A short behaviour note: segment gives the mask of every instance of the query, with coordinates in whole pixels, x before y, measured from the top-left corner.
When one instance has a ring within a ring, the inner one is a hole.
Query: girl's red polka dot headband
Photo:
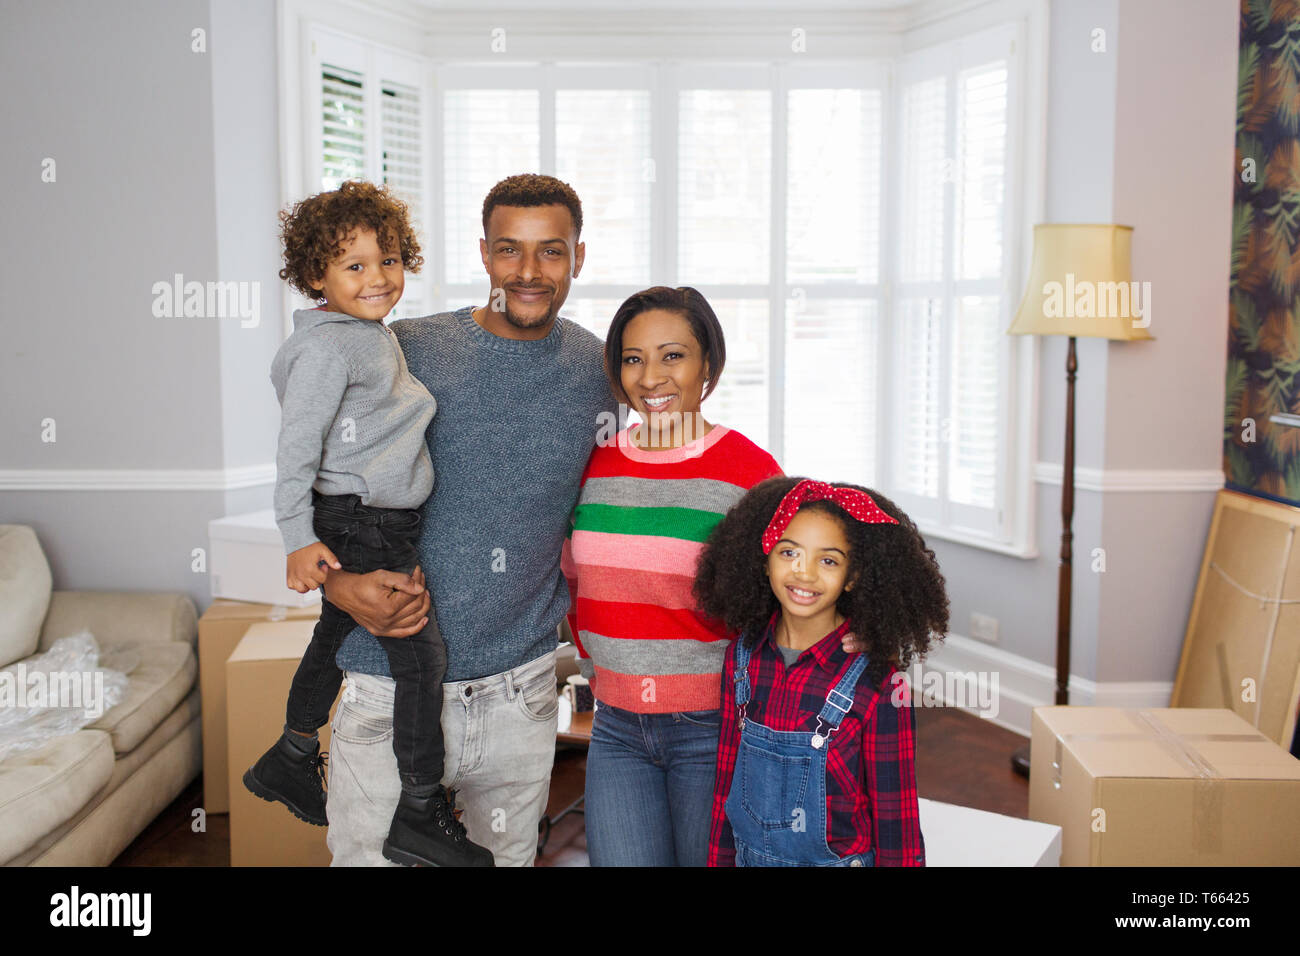
[[[832,500],[859,521],[866,523],[887,523],[898,524],[897,520],[882,510],[867,493],[851,488],[838,488],[827,483],[810,479],[804,479],[795,485],[783,498],[762,537],[763,554],[769,554],[780,539],[802,504],[819,500]]]

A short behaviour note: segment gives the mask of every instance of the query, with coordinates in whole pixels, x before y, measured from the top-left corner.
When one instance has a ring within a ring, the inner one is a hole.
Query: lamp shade
[[[1131,281],[1131,249],[1132,227],[1112,224],[1040,224],[1035,226],[1032,259],[1026,292],[1007,334],[1059,335],[1127,340],[1151,340],[1147,327],[1151,318],[1151,283]]]

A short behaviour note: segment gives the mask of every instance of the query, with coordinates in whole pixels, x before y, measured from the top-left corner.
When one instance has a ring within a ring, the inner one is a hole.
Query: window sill
[[[933,538],[969,546],[1025,560],[1037,559],[1041,554],[1036,547],[1030,544],[1021,544],[986,538],[975,534],[939,527],[927,522],[917,522],[917,526],[927,540]]]

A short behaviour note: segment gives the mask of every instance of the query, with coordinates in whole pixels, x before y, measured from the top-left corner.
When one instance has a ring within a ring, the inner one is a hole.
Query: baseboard
[[[924,662],[914,663],[907,675],[914,688],[913,698],[921,706],[929,706],[925,691],[943,699],[943,706],[954,706],[1028,738],[1034,707],[1054,705],[1056,682],[1055,668],[961,635],[949,634]],[[1169,706],[1174,682],[1096,682],[1072,674],[1067,687],[1070,705],[1141,708]]]

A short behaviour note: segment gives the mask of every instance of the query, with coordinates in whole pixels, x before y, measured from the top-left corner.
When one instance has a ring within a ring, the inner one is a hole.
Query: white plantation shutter
[[[958,180],[956,275],[962,279],[999,278],[1002,270],[1003,197],[1006,191],[1006,153],[1008,90],[1008,71],[1006,63],[1002,61],[963,71],[959,77],[957,135],[957,164],[961,174]]]
[[[322,190],[336,190],[344,180],[365,178],[365,125],[364,78],[361,73],[332,64],[321,65],[320,75],[322,132],[321,147],[322,165],[320,185]]]
[[[900,175],[902,186],[901,234],[902,238],[900,279],[904,282],[940,281],[943,277],[945,220],[944,212],[945,181],[951,181],[953,165],[947,153],[946,120],[946,80],[941,76],[906,85],[903,91],[901,111],[902,126]]]
[[[897,410],[904,440],[895,457],[895,480],[898,491],[933,499],[939,492],[939,443],[947,430],[941,421],[941,407],[939,398],[940,356],[938,345],[942,323],[942,300],[936,297],[903,299],[896,310],[895,338],[898,349],[897,368],[903,372],[906,400]]]
[[[394,195],[406,203],[426,260],[430,257],[429,237],[424,227],[426,216],[425,158],[422,140],[422,101],[418,87],[385,80],[381,85],[382,181],[387,184]],[[425,293],[426,281],[412,281],[415,277],[408,274],[406,289],[391,318],[417,317],[430,313]]]
[[[898,92],[900,134],[895,159],[902,187],[898,222],[900,235],[891,318],[894,346],[893,400],[897,405],[890,442],[891,477],[902,505],[929,526],[992,537],[1005,537],[1006,471],[1010,425],[1006,388],[1010,345],[1003,333],[1011,317],[1007,291],[1013,284],[1005,251],[1011,99],[1010,33],[1001,29],[905,57]]]
[[[481,205],[489,189],[503,178],[516,173],[540,171],[539,96],[538,89],[448,89],[443,96],[443,147],[444,189],[446,216],[444,223],[446,274],[448,284],[482,284],[486,280],[477,242],[482,236]]]
[[[658,176],[651,151],[651,98],[649,90],[559,89],[555,101],[556,176],[573,187],[582,201],[584,221],[583,238],[587,245],[589,259],[578,281],[588,283],[625,284],[638,289],[651,285],[651,212],[652,184]]]
[[[784,383],[783,465],[788,473],[869,485],[875,484],[878,435],[878,369],[883,93],[880,89],[791,89],[788,94]]]
[[[562,310],[562,315],[567,319],[576,323],[591,332],[603,341],[616,311],[623,299],[606,299],[575,296],[572,291]]]
[[[952,393],[953,399],[948,432],[949,462],[949,496],[953,502],[985,508],[994,507],[996,494],[996,468],[999,432],[998,424],[998,348],[1001,335],[999,300],[997,296],[964,296],[957,300],[953,324],[954,360]]]
[[[785,412],[785,440],[783,465],[787,473],[816,476],[822,479],[874,486],[878,412],[875,386],[877,362],[878,304],[875,300],[814,300],[788,302],[786,323]]]
[[[867,283],[878,282],[881,174],[882,93],[874,89],[795,89],[788,93],[787,281],[791,286],[833,280]]]
[[[895,302],[893,330],[896,347],[898,440],[894,455],[894,491],[928,499],[921,511],[930,518],[938,515],[931,503],[939,496],[939,445],[941,434],[940,358],[943,300],[935,293],[944,276],[945,180],[950,178],[952,166],[946,147],[946,80],[940,76],[905,84],[902,91],[900,151],[901,202],[899,280]]]
[[[723,283],[763,283],[768,282],[771,192],[771,90],[694,89],[680,91],[678,109],[678,271],[682,284],[696,286]]]
[[[710,295],[707,289],[700,289],[717,315],[723,330],[726,347],[726,362],[718,386],[701,408],[706,420],[733,428],[761,447],[770,449],[768,407],[768,396],[770,387],[769,304],[767,300],[749,299],[726,299]]]
[[[429,236],[425,226],[430,191],[426,141],[428,136],[425,92],[428,70],[419,59],[391,53],[319,27],[312,29],[310,44],[313,82],[306,101],[314,122],[314,148],[307,153],[309,193],[337,189],[346,179],[388,184],[395,195],[409,205],[410,221],[419,238],[427,263],[420,274],[407,273],[404,294],[389,319],[426,314],[431,300],[427,261],[430,251]]]

